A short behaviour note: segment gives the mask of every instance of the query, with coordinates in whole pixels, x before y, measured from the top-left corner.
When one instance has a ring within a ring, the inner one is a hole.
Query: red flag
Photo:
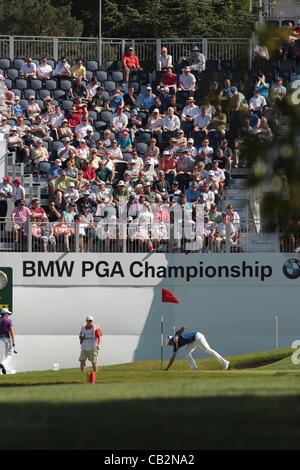
[[[172,292],[172,291],[162,288],[162,302],[169,303],[174,303],[179,304],[179,300],[177,298]]]

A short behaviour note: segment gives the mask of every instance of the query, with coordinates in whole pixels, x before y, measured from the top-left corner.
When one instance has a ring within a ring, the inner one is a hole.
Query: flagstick
[[[176,328],[174,324],[173,326],[173,337],[175,337],[176,332]],[[176,369],[178,372],[178,359],[176,362]]]
[[[162,311],[162,305],[161,308],[161,372],[163,368],[163,345],[164,341],[163,334],[164,326],[163,322],[164,322]]]

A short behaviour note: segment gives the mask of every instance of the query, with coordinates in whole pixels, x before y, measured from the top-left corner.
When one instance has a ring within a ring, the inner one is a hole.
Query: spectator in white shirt
[[[235,234],[233,238],[233,241],[236,241],[239,235],[240,229],[240,217],[238,213],[236,212],[231,204],[230,203],[227,207],[227,218],[229,222],[231,222],[235,230]]]
[[[211,158],[214,152],[213,148],[209,146],[209,141],[208,139],[204,139],[202,142],[202,147],[199,148],[198,154],[201,156],[203,155],[202,152],[206,155],[204,156],[211,160]]]
[[[209,124],[210,124],[211,120],[210,115],[206,113],[206,109],[203,105],[200,110],[200,114],[197,116],[196,117],[194,121],[194,131],[203,131],[207,132]]]
[[[205,70],[206,64],[205,55],[200,52],[198,47],[196,46],[194,46],[192,51],[192,55],[189,59],[189,65],[191,70],[195,70],[201,72],[203,72]]]
[[[171,67],[172,65],[172,56],[168,54],[168,50],[166,47],[162,47],[161,51],[161,55],[158,56],[157,63],[157,71],[163,71],[167,69],[167,67]]]
[[[190,71],[190,67],[185,66],[187,67],[184,67],[183,72],[179,77],[179,85],[178,90],[186,91],[190,91],[191,92],[195,91],[196,85],[196,81],[195,77]]]
[[[259,90],[254,90],[254,96],[252,97],[251,98],[249,102],[249,106],[252,106],[255,111],[259,111],[262,112],[267,103],[265,97],[264,97],[260,94]]]
[[[225,251],[225,249],[227,233],[229,234],[229,242],[231,246],[234,241],[235,231],[233,225],[228,221],[227,214],[223,212],[222,217],[222,222],[221,222],[217,224],[216,223],[214,236],[216,245],[216,251],[218,252]],[[229,226],[227,230],[227,228],[228,224]]]
[[[86,88],[87,93],[87,97],[88,101],[92,101],[93,97],[96,95],[97,89],[99,86],[99,82],[98,82],[96,77],[94,76],[93,76],[88,84]]]
[[[170,106],[167,110],[167,114],[163,117],[162,122],[163,130],[166,131],[177,131],[179,128],[180,130],[180,121],[178,117],[174,114],[174,109],[171,107]]]
[[[193,97],[189,97],[187,100],[187,104],[183,109],[181,116],[181,120],[184,121],[193,121],[196,116],[200,114],[200,110],[199,106],[195,105],[195,101]]]
[[[117,140],[113,139],[111,143],[111,147],[109,147],[110,156],[111,160],[123,160],[123,156],[122,152],[120,148],[117,144]]]
[[[196,157],[198,152],[196,147],[194,147],[194,140],[193,138],[189,138],[187,141],[187,145],[184,149],[184,150],[188,150],[190,156],[194,158]]]
[[[213,171],[216,182],[218,185],[218,192],[220,193],[222,190],[224,186],[225,182],[225,175],[223,169],[219,168],[217,160],[214,160],[213,159],[211,173]]]
[[[4,115],[1,119],[0,128],[0,133],[2,133],[8,135],[10,133],[11,127],[11,126],[7,124],[7,119]]]
[[[47,63],[47,58],[43,57],[41,60],[41,62],[37,69],[37,74],[38,78],[45,79],[49,79],[53,76],[52,75],[53,70],[51,65]]]
[[[70,65],[67,60],[67,59],[63,57],[60,60],[57,64],[53,74],[54,77],[69,78],[71,77],[71,74]]]
[[[112,130],[117,133],[121,132],[127,128],[128,124],[128,119],[126,115],[126,114],[123,113],[123,108],[122,106],[118,106],[116,111],[113,116],[112,123]]]
[[[27,79],[28,78],[36,78],[36,64],[33,62],[31,57],[29,57],[25,60],[27,61],[23,64],[22,65],[20,71],[20,77]]]
[[[203,199],[205,202],[205,210],[209,211],[211,207],[211,205],[215,203],[215,193],[211,190],[207,181],[204,181],[202,185],[202,193]]]
[[[81,123],[77,125],[74,132],[76,137],[82,139],[83,139],[86,137],[88,129],[89,131],[90,129],[93,133],[93,129],[92,127],[89,123],[88,118],[87,116],[82,116],[81,121]]]
[[[187,99],[186,105],[183,109],[181,116],[182,125],[182,129],[184,130],[186,137],[190,137],[193,129],[194,123],[194,119],[195,119],[197,115],[199,115],[200,111],[199,106],[195,105],[194,98],[190,95]]]

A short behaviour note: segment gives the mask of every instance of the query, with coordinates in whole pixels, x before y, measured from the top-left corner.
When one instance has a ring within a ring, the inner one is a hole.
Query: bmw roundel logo
[[[291,258],[286,261],[283,266],[283,272],[285,276],[289,279],[295,280],[296,279],[300,277],[300,261],[297,259]]]

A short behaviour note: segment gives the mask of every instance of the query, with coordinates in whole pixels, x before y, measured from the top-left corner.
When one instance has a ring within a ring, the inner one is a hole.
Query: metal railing
[[[81,57],[85,60],[98,60],[100,64],[105,66],[108,61],[120,60],[126,49],[129,45],[133,45],[140,60],[150,62],[151,66],[155,69],[156,63],[156,58],[160,53],[162,45],[168,47],[169,52],[173,57],[173,62],[176,63],[183,57],[190,56],[191,52],[193,46],[197,45],[204,54],[208,60],[212,59],[223,60],[231,60],[236,64],[242,60],[250,65],[252,55],[251,39],[245,38],[190,38],[186,39],[172,38],[149,39],[119,38],[96,38],[60,37],[0,36],[0,57],[13,59],[18,58],[24,58],[28,56],[39,59],[44,56],[57,61],[61,56],[65,56],[71,61]]]
[[[9,217],[0,223],[0,251],[21,252],[90,252],[99,253],[103,252],[144,253],[150,252],[171,253],[192,253],[199,252],[203,253],[276,252],[296,252],[298,248],[297,240],[293,237],[288,235],[284,238],[279,236],[273,223],[269,221],[260,221],[260,231],[257,232],[255,221],[251,222],[242,220],[232,228],[232,224],[228,223],[224,232],[218,232],[218,227],[214,227],[209,232],[201,219],[198,224],[193,222],[184,224],[182,222],[169,224],[160,222],[149,224],[140,223],[136,220],[130,223],[106,223],[106,219],[101,218],[93,224],[86,224],[82,222],[71,223],[59,222],[30,222],[22,223]]]
[[[270,0],[265,2],[265,12],[268,20],[280,20],[278,21],[296,19],[300,18],[300,2],[277,1]]]

